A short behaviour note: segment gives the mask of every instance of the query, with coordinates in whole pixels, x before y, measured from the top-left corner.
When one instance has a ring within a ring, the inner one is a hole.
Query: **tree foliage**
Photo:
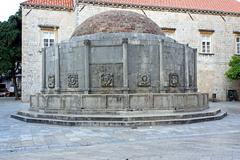
[[[21,9],[19,9],[19,10],[16,14],[9,17],[8,21],[0,22],[0,74],[2,74],[9,75],[12,79],[13,83],[15,86],[15,94],[17,99],[16,77],[16,73],[18,64],[21,62],[21,30],[22,24],[21,17]]]
[[[229,64],[230,67],[228,71],[225,73],[226,77],[227,77],[232,80],[240,80],[240,56],[236,55],[234,55],[230,61]]]
[[[0,22],[0,73],[4,73],[13,72],[13,71],[15,68],[15,63],[21,61],[21,15],[21,10],[19,10],[16,14],[9,17],[8,21]],[[13,73],[12,73],[10,74],[15,74]]]

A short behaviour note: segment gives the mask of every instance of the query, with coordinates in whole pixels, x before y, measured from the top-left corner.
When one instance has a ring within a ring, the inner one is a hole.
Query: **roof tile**
[[[127,4],[134,5],[147,6],[164,8],[168,8],[187,9],[199,10],[214,11],[227,12],[236,13],[240,13],[240,2],[239,2],[235,0],[92,0],[92,2],[94,1],[98,3],[98,2],[102,3],[121,4]],[[89,1],[90,0],[85,0],[85,2]]]
[[[67,9],[72,10],[74,5],[73,4],[73,0],[28,0],[22,3],[21,4],[21,5],[34,6],[49,7],[53,7]]]
[[[236,13],[240,13],[240,2],[239,2],[235,0],[81,0],[79,1],[86,2],[102,3],[117,4],[138,5],[143,6],[158,7],[163,8],[184,9],[198,10],[215,11],[219,12]],[[22,5],[53,7],[57,7],[69,9],[73,9],[74,3],[73,5],[73,0],[28,0],[24,2],[23,1]]]

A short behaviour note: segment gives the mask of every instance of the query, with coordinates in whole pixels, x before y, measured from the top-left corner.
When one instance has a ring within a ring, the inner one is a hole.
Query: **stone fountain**
[[[41,93],[31,96],[30,101],[30,109],[27,111],[21,111],[11,116],[22,121],[66,125],[95,126],[139,126],[198,122],[202,121],[220,119],[227,115],[218,109],[209,109],[208,100],[208,94],[197,92],[197,50],[192,48],[187,45],[181,44],[170,38],[165,36],[160,27],[147,17],[133,12],[125,11],[107,11],[89,18],[77,27],[69,41],[62,42],[51,47],[44,49],[42,55],[42,89]]]

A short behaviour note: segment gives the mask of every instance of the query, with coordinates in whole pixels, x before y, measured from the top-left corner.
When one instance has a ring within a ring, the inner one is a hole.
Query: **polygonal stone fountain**
[[[29,111],[20,111],[11,117],[29,122],[33,122],[66,125],[95,126],[139,126],[169,124],[188,123],[219,119],[223,118],[227,114],[218,109],[209,109],[208,102],[208,93],[197,93],[197,50],[191,48],[187,45],[179,44],[174,40],[165,36],[161,31],[160,27],[147,17],[133,12],[121,11],[108,11],[91,17],[76,28],[70,40],[45,49],[43,52],[43,67],[42,92],[36,95],[31,96]]]

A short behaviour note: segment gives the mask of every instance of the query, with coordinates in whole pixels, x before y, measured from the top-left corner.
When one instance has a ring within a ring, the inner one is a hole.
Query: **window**
[[[236,39],[236,54],[240,55],[240,36],[237,36]]]
[[[207,34],[202,34],[201,50],[202,53],[209,54],[211,53],[211,35]]]
[[[50,25],[38,25],[40,29],[41,33],[40,31],[41,35],[41,46],[44,47],[48,47],[54,45],[54,43],[58,41],[58,31],[59,27],[58,26]]]
[[[53,45],[55,41],[55,33],[52,31],[44,31],[43,34],[43,47],[48,47]]]
[[[201,39],[200,42],[200,53],[208,55],[213,55],[212,36],[215,31],[211,29],[206,29],[206,28],[204,29],[199,29]]]

